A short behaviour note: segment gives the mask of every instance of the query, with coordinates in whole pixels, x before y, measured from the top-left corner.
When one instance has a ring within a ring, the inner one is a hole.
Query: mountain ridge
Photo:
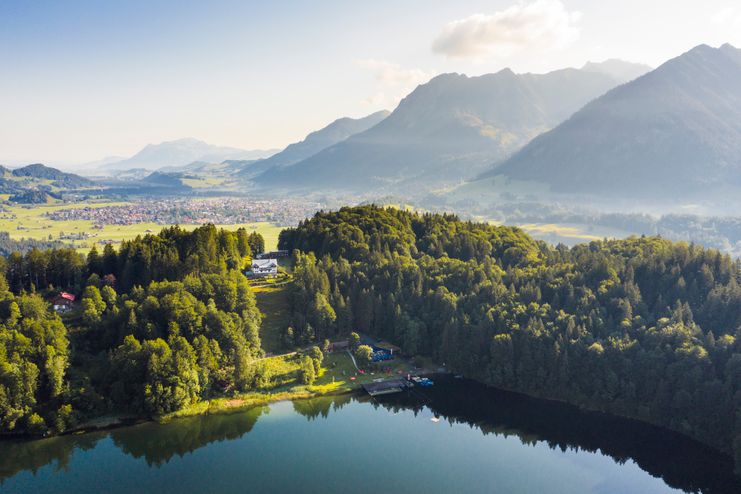
[[[369,129],[387,117],[390,113],[385,109],[357,119],[346,117],[339,118],[322,128],[308,134],[303,140],[290,144],[283,150],[267,158],[246,163],[237,174],[242,177],[253,177],[270,170],[277,170],[292,165],[317,153],[328,147],[344,140],[355,134]]]
[[[503,158],[537,135],[561,122],[585,103],[623,81],[598,71],[567,68],[543,74],[516,74],[510,69],[474,77],[453,73],[442,74],[419,86],[402,100],[396,109],[378,124],[291,166],[257,176],[254,180],[263,187],[330,187],[356,189],[371,187],[403,187],[415,180],[432,186],[447,182],[458,182],[483,170],[494,160]]]
[[[184,167],[194,162],[200,161],[209,162],[219,162],[229,159],[256,159],[270,155],[274,150],[247,150],[224,146],[217,146],[195,138],[182,138],[155,144],[149,143],[131,157],[118,161],[105,163],[103,168],[107,171],[120,171],[135,168],[145,168],[151,170],[156,170],[167,167],[171,168]]]
[[[678,192],[698,191],[701,187],[726,185],[741,186],[741,60],[741,50],[726,44],[718,48],[700,45],[666,62],[656,69],[626,84],[617,87],[588,104],[554,129],[539,136],[499,166],[486,173],[483,177],[501,175],[511,179],[546,183],[556,192],[614,192],[631,196],[660,194],[668,197]]]

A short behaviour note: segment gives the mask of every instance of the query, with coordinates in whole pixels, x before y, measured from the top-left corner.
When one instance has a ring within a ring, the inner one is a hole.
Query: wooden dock
[[[376,382],[368,383],[362,385],[363,389],[371,396],[376,396],[400,392],[404,390],[408,385],[406,381],[400,378]]]

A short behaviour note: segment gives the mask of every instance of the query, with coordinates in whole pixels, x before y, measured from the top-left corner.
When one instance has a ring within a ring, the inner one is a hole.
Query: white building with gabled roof
[[[254,277],[267,277],[276,276],[278,273],[278,259],[252,259],[251,270],[247,275]]]

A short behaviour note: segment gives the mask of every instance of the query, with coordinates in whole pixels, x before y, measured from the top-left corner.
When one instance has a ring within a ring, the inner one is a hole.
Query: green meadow
[[[94,203],[58,204],[23,206],[4,206],[0,216],[0,231],[7,231],[12,239],[29,238],[41,240],[51,238],[55,240],[62,235],[87,233],[91,235],[88,239],[63,241],[75,246],[82,252],[86,252],[98,241],[111,241],[115,243],[149,233],[156,233],[166,226],[155,223],[140,223],[129,225],[104,225],[102,229],[93,229],[94,222],[87,220],[75,220],[55,221],[48,218],[45,214],[60,210],[88,207],[125,206],[126,202],[98,202]],[[266,250],[274,250],[277,246],[279,233],[283,228],[267,222],[216,225],[220,227],[231,230],[243,227],[251,231],[257,231],[264,237]],[[183,229],[191,230],[200,225],[184,224]]]

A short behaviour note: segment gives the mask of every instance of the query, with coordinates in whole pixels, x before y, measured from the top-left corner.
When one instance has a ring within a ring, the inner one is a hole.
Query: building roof
[[[265,252],[254,255],[256,259],[266,259],[276,257],[288,257],[290,251],[286,250],[277,250],[273,251]]]
[[[252,262],[252,268],[260,268],[264,269],[266,268],[277,267],[278,263],[277,259],[254,259]]]
[[[64,299],[70,301],[70,302],[74,302],[76,298],[74,294],[71,294],[67,292],[60,292],[53,298],[58,299]]]

